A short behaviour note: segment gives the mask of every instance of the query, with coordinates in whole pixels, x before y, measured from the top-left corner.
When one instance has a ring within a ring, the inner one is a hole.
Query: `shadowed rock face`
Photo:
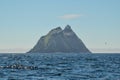
[[[73,31],[69,25],[67,25],[63,31],[60,27],[58,27],[56,28],[51,30],[47,35],[41,37],[37,43],[28,53],[52,53],[57,52],[72,53],[72,52],[79,53],[90,53],[90,52],[86,47],[84,44],[77,36]]]

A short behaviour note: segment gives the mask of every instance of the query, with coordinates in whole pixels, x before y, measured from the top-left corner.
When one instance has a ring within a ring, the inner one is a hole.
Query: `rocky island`
[[[58,28],[53,29],[46,35],[41,37],[35,46],[29,51],[27,52],[30,53],[54,53],[58,52],[67,53],[90,53],[90,52],[86,47],[82,41],[82,40],[78,38],[76,34],[75,34],[71,28],[72,27],[68,25],[63,29],[63,31],[61,27],[56,27]]]

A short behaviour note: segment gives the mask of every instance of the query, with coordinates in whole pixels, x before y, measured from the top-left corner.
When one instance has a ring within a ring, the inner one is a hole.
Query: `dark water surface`
[[[120,80],[120,54],[88,54],[70,53],[43,53],[35,54],[37,53],[34,53],[30,54],[0,54],[0,80]]]

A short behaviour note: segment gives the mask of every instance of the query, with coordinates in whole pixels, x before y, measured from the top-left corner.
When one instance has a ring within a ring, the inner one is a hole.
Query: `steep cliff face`
[[[60,27],[58,27],[56,28],[51,30],[47,35],[41,37],[39,41],[37,43],[28,53],[49,53],[60,52],[69,53],[73,52],[80,53],[90,53],[90,52],[86,47],[84,44],[77,36],[73,31],[69,25],[67,25],[63,31]]]

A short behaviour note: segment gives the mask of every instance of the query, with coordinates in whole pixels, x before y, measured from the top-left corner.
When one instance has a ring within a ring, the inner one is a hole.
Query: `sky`
[[[73,30],[78,36],[85,44],[87,48],[91,50],[93,53],[97,53],[101,52],[103,53],[107,52],[114,53],[119,53],[120,51],[120,4],[119,6],[120,0],[0,0],[0,53],[8,53],[6,52],[13,53],[11,52],[18,53],[23,53],[29,51],[36,43],[40,38],[42,36],[46,34],[52,29],[59,26],[63,28],[68,24],[72,27]]]

